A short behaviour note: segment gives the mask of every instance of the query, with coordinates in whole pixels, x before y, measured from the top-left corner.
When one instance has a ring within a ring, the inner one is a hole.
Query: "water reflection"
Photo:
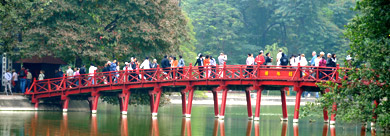
[[[335,125],[330,125],[330,135],[332,136],[336,136],[336,130]]]
[[[67,113],[63,113],[63,115],[60,126],[60,132],[61,136],[66,135],[68,132],[68,117]]]
[[[326,123],[324,123],[323,126],[322,136],[327,136],[328,134],[329,125]]]
[[[151,120],[150,135],[153,136],[159,136],[159,129],[158,122],[157,118],[152,118]]]
[[[252,124],[252,120],[248,120],[247,125],[246,136],[251,136],[252,126],[253,122]]]
[[[299,136],[299,128],[297,123],[293,123],[293,126],[294,136]]]
[[[286,136],[287,134],[287,129],[288,123],[286,122],[282,122],[282,129],[281,136]]]
[[[120,119],[121,129],[121,136],[128,136],[128,124],[127,115],[122,115]]]
[[[97,118],[96,114],[92,114],[91,117],[91,125],[90,130],[91,130],[90,134],[93,135],[98,135],[98,129]]]
[[[186,133],[184,132],[187,132],[187,136],[191,136],[192,135],[191,128],[191,120],[188,118],[182,118],[181,134],[181,136],[186,136]]]
[[[218,136],[218,127],[219,125],[220,132],[220,136],[225,136],[225,125],[224,120],[220,120],[216,119],[214,121],[213,136]]]

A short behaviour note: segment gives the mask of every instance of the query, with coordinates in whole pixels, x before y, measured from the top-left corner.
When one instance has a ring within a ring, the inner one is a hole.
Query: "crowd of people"
[[[129,71],[141,69],[145,69],[145,77],[141,77],[133,72],[130,75],[129,80],[134,81],[141,78],[148,80],[152,79],[153,70],[147,70],[159,67],[167,74],[172,77],[182,78],[183,68],[186,64],[182,56],[169,56],[165,55],[159,64],[155,58],[151,62],[147,56],[141,64],[136,57],[132,57],[129,62],[124,62],[124,66],[121,70],[120,63],[116,60],[106,62],[102,69],[98,69],[95,65],[91,64],[88,70],[84,64],[79,68],[69,66],[65,73],[61,69],[55,70],[55,77],[59,78],[60,77],[66,76],[68,80],[72,80],[79,75],[89,74],[84,78],[88,78],[89,81],[92,80],[91,84],[95,83],[93,77],[95,72],[100,71],[106,73],[106,79],[105,83],[110,82],[117,82],[119,75],[117,71],[122,70],[127,70]],[[320,52],[319,56],[314,50],[312,53],[312,57],[308,63],[305,54],[292,55],[288,58],[286,54],[280,49],[276,55],[276,59],[272,58],[272,53],[265,53],[261,50],[255,58],[253,54],[249,53],[246,62],[246,70],[245,75],[248,76],[252,73],[254,65],[265,65],[265,67],[272,65],[272,62],[276,61],[277,68],[288,68],[284,66],[292,66],[293,68],[299,65],[303,66],[336,67],[337,59],[335,54],[328,53],[325,59],[325,52]],[[21,71],[17,72],[9,70],[7,72],[4,76],[6,80],[6,84],[5,89],[12,93],[13,92],[17,92],[24,93],[26,89],[31,86],[32,76],[28,69],[22,67]],[[199,53],[193,66],[198,66],[199,74],[199,78],[203,78],[206,76],[213,78],[216,76],[216,65],[223,66],[227,60],[227,56],[223,52],[216,58],[210,55],[204,55]],[[37,80],[41,80],[45,79],[44,71],[41,70]],[[170,71],[174,69],[177,71],[175,76]],[[74,80],[76,85],[80,84],[78,80]],[[82,84],[86,84],[84,80],[81,80]],[[206,67],[208,71],[204,71]],[[73,87],[68,83],[70,87]]]
[[[29,69],[27,69],[24,67],[23,66],[19,72],[14,71],[16,70],[14,69],[10,70],[9,68],[4,75],[3,74],[5,81],[4,80],[5,86],[5,92],[8,96],[8,91],[11,95],[13,93],[11,92],[18,93],[24,93],[26,90],[26,88],[30,88],[30,87],[32,83],[32,75]],[[39,79],[44,79],[44,71],[41,71],[41,74],[39,75]]]

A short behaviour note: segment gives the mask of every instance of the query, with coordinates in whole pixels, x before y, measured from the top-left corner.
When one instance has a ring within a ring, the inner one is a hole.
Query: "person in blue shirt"
[[[183,76],[182,77],[183,73],[183,67],[185,66],[185,62],[182,56],[183,55],[179,55],[179,58],[181,59],[179,59],[177,67],[179,68],[178,73],[178,77],[180,80]]]
[[[317,57],[315,50],[314,52],[313,50],[312,55],[313,56],[310,62],[311,66],[315,66],[315,60]]]

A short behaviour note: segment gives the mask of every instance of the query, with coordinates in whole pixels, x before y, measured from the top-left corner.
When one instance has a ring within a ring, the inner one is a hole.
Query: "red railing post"
[[[216,65],[215,69],[216,67],[215,78],[220,78],[220,69],[219,71],[220,67],[217,63]]]
[[[189,66],[188,74],[190,75],[188,75],[189,79],[192,79],[192,74],[193,70],[192,72],[193,67],[192,69],[192,63],[190,63]]]
[[[339,79],[339,68],[340,70],[339,64],[337,64],[336,69],[335,73],[336,71],[335,76],[335,81],[338,81]]]
[[[92,85],[93,85],[97,84],[96,77],[95,78],[96,74],[96,70],[95,69],[92,77],[92,83],[93,81]]]
[[[223,78],[227,78],[226,71],[226,63],[225,61],[223,67],[222,72]]]
[[[257,63],[257,68],[256,66],[257,72],[257,79],[260,78],[261,74],[261,70],[260,72],[261,68],[260,70],[260,65],[261,64]]]
[[[35,77],[33,83],[34,87],[33,85],[34,89],[34,93],[38,92],[37,91],[37,87],[36,89],[37,83],[37,81]]]
[[[299,80],[301,77],[302,72],[300,63],[298,63],[297,73],[298,75]]]
[[[50,79],[47,80],[48,87],[48,91],[51,92],[52,90],[51,91]]]
[[[64,77],[66,77],[64,73],[63,75],[63,88],[66,89],[67,88],[66,83],[67,85],[67,78]]]

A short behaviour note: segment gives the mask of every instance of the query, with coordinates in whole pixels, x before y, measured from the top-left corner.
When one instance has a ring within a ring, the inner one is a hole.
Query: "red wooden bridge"
[[[202,90],[210,90],[213,92],[215,117],[223,119],[225,114],[226,101],[228,90],[245,90],[247,102],[248,117],[252,120],[252,113],[250,91],[257,91],[257,96],[254,120],[259,120],[261,100],[261,92],[265,89],[281,91],[281,96],[283,116],[282,120],[287,120],[287,112],[285,91],[291,85],[297,93],[296,98],[294,114],[294,122],[298,122],[301,95],[303,91],[318,91],[327,92],[318,88],[316,83],[327,81],[340,82],[339,73],[344,71],[343,68],[335,67],[326,67],[298,66],[294,67],[286,66],[282,67],[278,66],[263,66],[257,65],[253,66],[241,65],[227,65],[212,67],[194,67],[190,65],[188,67],[164,69],[159,68],[153,69],[126,70],[120,71],[103,72],[69,77],[56,78],[41,80],[34,80],[32,87],[27,90],[25,94],[31,96],[31,102],[35,104],[36,110],[40,99],[55,97],[62,101],[63,111],[67,111],[69,100],[69,96],[76,95],[86,95],[90,96],[88,100],[92,114],[96,114],[99,96],[109,93],[118,95],[121,114],[127,114],[128,105],[131,93],[131,91],[148,91],[150,96],[150,103],[152,116],[157,116],[160,99],[162,92],[174,89],[180,91],[182,96],[182,112],[184,117],[190,117],[191,113],[193,94],[195,89]],[[222,101],[219,107],[217,93],[222,91]],[[328,112],[324,108],[324,121],[328,122]],[[331,115],[331,123],[335,122],[335,114]],[[334,105],[332,110],[336,110],[336,105]]]

